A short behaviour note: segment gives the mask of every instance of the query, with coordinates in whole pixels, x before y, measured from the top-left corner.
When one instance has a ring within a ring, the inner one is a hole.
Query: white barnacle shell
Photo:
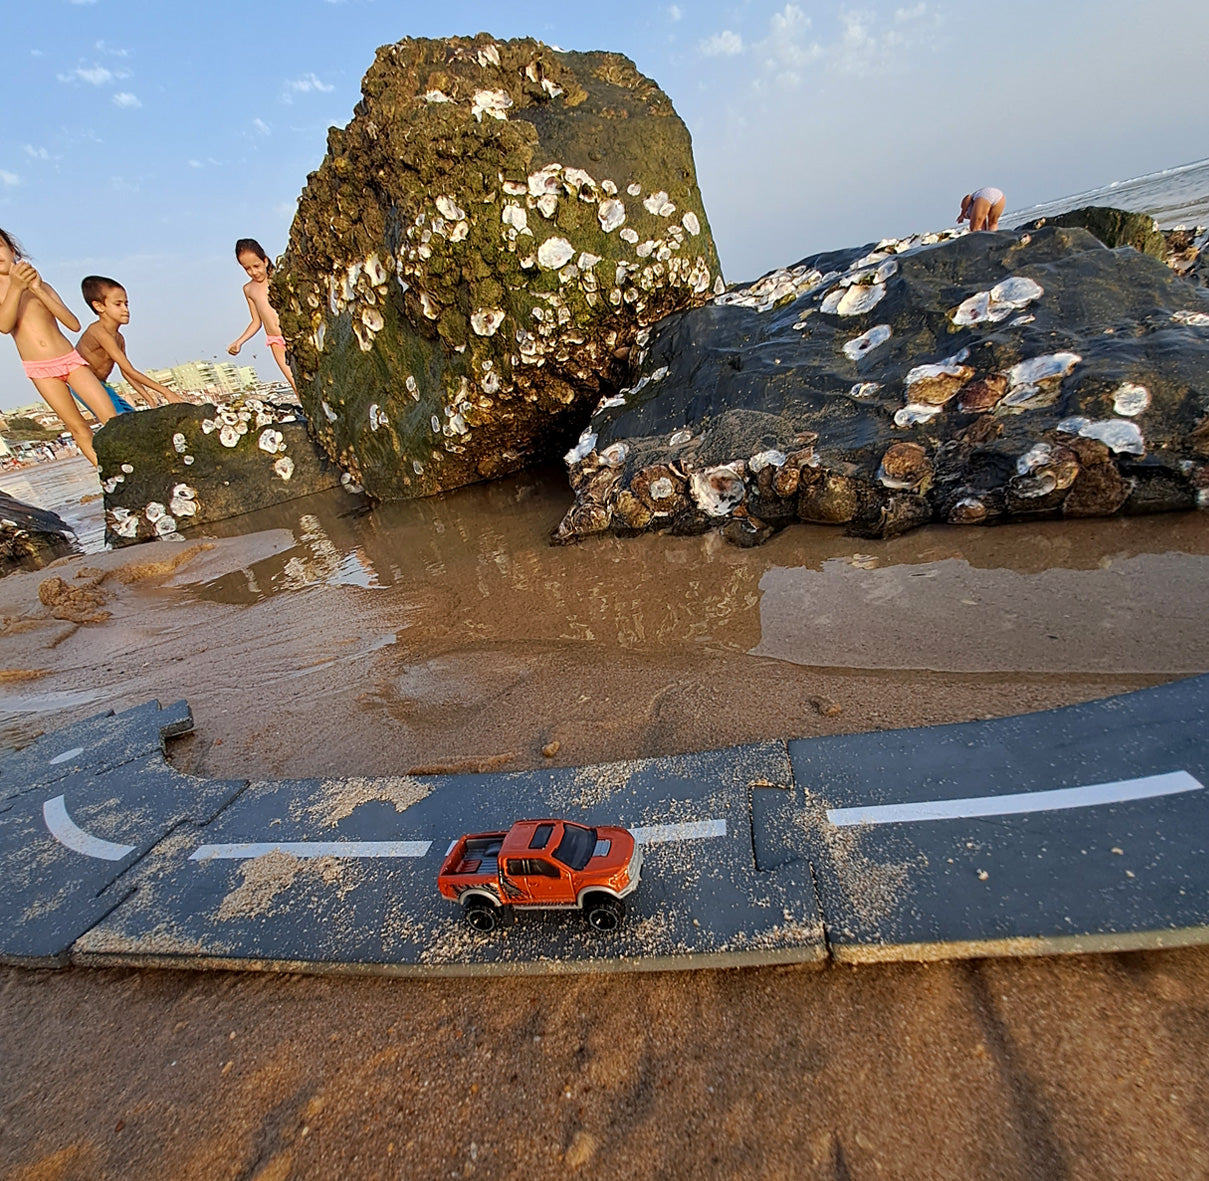
[[[662,381],[667,375],[669,371],[669,366],[661,366],[653,371],[650,375],[649,379],[652,383]]]
[[[325,416],[329,422],[335,422],[337,419],[337,414],[325,400],[321,400],[321,407]]]
[[[629,451],[628,445],[623,442],[615,442],[601,451],[599,457],[602,463],[611,467],[619,467],[623,465]]]
[[[427,292],[420,292],[420,299],[422,311],[426,318],[434,320],[438,318],[440,314],[440,307]]]
[[[1053,448],[1050,444],[1042,442],[1036,444],[1026,452],[1017,458],[1017,473],[1022,476],[1027,475],[1037,468],[1049,463],[1053,457]]]
[[[423,96],[424,100],[429,104],[438,103],[448,103],[453,101],[451,98],[438,89],[429,89]]]
[[[1019,363],[1008,371],[1009,386],[1014,390],[1020,387],[1033,386],[1043,381],[1060,379],[1068,375],[1082,360],[1081,356],[1072,352],[1060,352],[1033,358]]]
[[[406,378],[405,383],[405,387],[410,396],[415,400],[419,401],[419,396],[418,385],[414,376],[409,374]]]
[[[481,67],[485,68],[489,65],[493,65],[498,68],[501,64],[499,52],[497,46],[493,43],[489,43],[479,49],[476,55],[476,59]]]
[[[668,445],[674,447],[680,446],[692,439],[692,431],[688,429],[681,429],[673,433],[669,438]]]
[[[643,202],[644,207],[651,213],[657,215],[660,213],[663,206],[669,203],[669,197],[667,193],[663,191],[658,191],[649,195]]]
[[[435,198],[435,204],[442,217],[451,222],[456,222],[466,217],[465,211],[460,207],[452,196],[442,195]]]
[[[1180,310],[1172,313],[1172,320],[1184,326],[1197,327],[1209,327],[1209,313],[1185,310]]]
[[[892,334],[892,327],[887,324],[880,324],[872,327],[862,334],[845,343],[843,350],[846,356],[855,361],[859,360],[875,348],[889,340]]]
[[[735,464],[714,467],[703,472],[695,472],[691,475],[689,487],[693,500],[708,516],[721,517],[727,515],[742,503],[746,495],[746,485]]]
[[[478,335],[486,337],[492,336],[505,318],[505,312],[499,308],[486,308],[477,310],[471,314],[470,320],[473,331]]]
[[[527,194],[535,199],[548,193],[557,195],[561,184],[562,167],[558,162],[553,162],[527,177]]]
[[[376,253],[371,253],[364,263],[364,272],[373,286],[382,286],[387,280],[387,271]]]
[[[134,466],[128,463],[122,463],[121,466],[121,471],[126,474],[132,474],[134,471]]]
[[[752,456],[748,462],[748,467],[751,472],[757,473],[767,467],[782,467],[787,459],[787,454],[775,449],[769,449]]]
[[[172,490],[172,499],[182,498],[191,500],[195,500],[197,496],[196,489],[184,483],[177,483]]]
[[[577,266],[581,272],[589,270],[594,267],[601,261],[601,257],[585,251],[581,252],[577,260]]]
[[[202,424],[201,425],[203,433],[208,435],[216,429],[217,423],[212,419],[207,418],[202,420]]]
[[[553,193],[546,193],[536,199],[536,206],[539,212],[547,219],[553,219],[557,211],[558,205],[558,196]]]
[[[282,433],[274,429],[269,428],[262,431],[258,440],[258,445],[259,449],[267,453],[272,454],[276,453],[283,438]]]
[[[275,461],[273,465],[274,472],[284,481],[288,481],[291,477],[295,469],[294,461],[288,456],[282,456]]]
[[[509,202],[503,206],[501,213],[501,222],[515,229],[518,233],[527,229],[527,211],[520,205],[514,202]]]
[[[241,436],[236,427],[228,424],[224,424],[219,433],[220,441],[224,447],[234,448],[237,444]]]
[[[159,502],[152,501],[148,503],[144,511],[144,515],[149,523],[154,524],[165,515],[165,506]]]
[[[896,426],[903,427],[926,422],[941,412],[942,406],[938,405],[918,404],[909,403],[897,410],[894,416],[894,422]]]
[[[590,190],[596,188],[596,183],[589,173],[581,169],[571,167],[565,169],[563,173],[563,182],[569,191],[579,192],[585,189]]]
[[[598,206],[597,216],[603,231],[607,233],[611,232],[624,224],[626,217],[624,204],[618,199],[611,197],[600,202]]]
[[[655,251],[656,243],[652,240],[648,240],[643,242],[636,247],[636,254],[642,258],[647,258]]]
[[[686,211],[682,218],[682,224],[689,233],[695,236],[699,234],[700,230],[700,223],[695,213],[691,211]]]
[[[115,522],[113,526],[113,531],[120,536],[128,538],[133,538],[137,536],[138,525],[141,518],[137,514]]]
[[[563,89],[555,84],[550,78],[543,78],[541,82],[542,89],[552,98],[560,96],[564,93]]]
[[[542,268],[549,270],[559,270],[574,257],[575,251],[567,239],[560,237],[551,237],[542,243],[537,252],[537,261]]]
[[[376,307],[370,307],[366,306],[361,313],[361,320],[365,327],[371,331],[376,333],[382,329],[384,325],[384,320],[381,314]]]
[[[1140,414],[1149,407],[1151,400],[1150,392],[1145,386],[1129,383],[1122,383],[1114,393],[1113,400],[1114,412],[1125,417],[1134,417]]]
[[[883,284],[874,283],[870,285],[856,284],[845,287],[835,287],[827,294],[820,307],[820,312],[842,316],[852,316],[864,314],[878,304],[885,295],[886,289]]]
[[[172,437],[173,447],[178,454],[183,454],[187,446],[185,437],[183,433],[177,432]]]
[[[506,110],[513,106],[513,101],[507,91],[501,90],[482,90],[474,92],[471,111],[476,121],[481,122],[484,113],[495,119],[502,121],[507,119]]]
[[[649,493],[652,498],[658,500],[666,499],[672,495],[674,490],[674,486],[671,480],[667,477],[661,476],[651,481],[649,485]]]
[[[850,396],[857,398],[863,398],[871,396],[878,390],[882,388],[881,383],[873,382],[860,382],[853,385],[849,391]]]
[[[196,515],[198,510],[198,506],[195,498],[180,496],[173,496],[168,507],[175,518]]]
[[[991,289],[990,293],[992,304],[1007,305],[1014,311],[1043,296],[1044,290],[1040,284],[1027,276],[1015,275],[1003,280]]]
[[[636,244],[639,240],[639,236],[636,230],[631,227],[625,227],[620,230],[619,237],[623,240],[630,244]]]
[[[177,529],[177,522],[173,516],[165,514],[160,516],[155,522],[154,526],[156,534],[161,537],[176,533]]]
[[[569,467],[583,460],[594,449],[597,439],[597,434],[589,427],[584,430],[575,446],[565,454],[564,459]]]
[[[1137,424],[1127,419],[1089,420],[1079,415],[1060,421],[1057,427],[1058,431],[1098,440],[1115,452],[1141,455],[1145,453],[1144,437]]]
[[[194,462],[194,457],[190,454],[185,454],[183,457],[183,463],[188,466],[191,466]]]
[[[467,220],[458,220],[448,235],[448,241],[451,243],[457,243],[463,241],[468,235],[469,228]]]

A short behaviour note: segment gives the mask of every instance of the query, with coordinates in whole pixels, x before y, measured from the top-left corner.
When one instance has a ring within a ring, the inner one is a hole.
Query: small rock
[[[810,699],[810,704],[818,714],[824,717],[836,717],[842,713],[842,706],[831,699],[823,696],[815,696]]]
[[[559,752],[561,744],[558,740],[553,740],[542,747],[542,755],[546,758],[552,758]]]

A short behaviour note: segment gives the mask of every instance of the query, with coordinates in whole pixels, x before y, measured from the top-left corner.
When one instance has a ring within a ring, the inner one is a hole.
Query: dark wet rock
[[[418,497],[521,469],[540,457],[559,453],[603,392],[623,385],[625,355],[640,328],[675,310],[703,302],[721,284],[717,256],[696,181],[689,134],[664,93],[620,54],[559,52],[534,40],[496,41],[483,33],[473,39],[407,40],[379,49],[351,124],[330,131],[327,156],[308,181],[272,288],[304,407],[323,448],[379,499]]]
[[[38,569],[75,548],[75,536],[70,527],[55,513],[26,504],[0,490],[0,576],[20,569],[29,570]]]
[[[1168,243],[1151,215],[1126,211],[1110,207],[1088,206],[1036,221],[1018,228],[1025,231],[1037,230],[1047,225],[1068,228],[1085,228],[1109,248],[1128,246],[1165,262],[1168,257]]]
[[[1089,516],[1209,507],[1209,296],[1156,260],[1129,248],[1107,249],[1085,230],[1049,226],[1037,231],[933,235],[816,256],[717,298],[706,307],[673,315],[640,337],[631,387],[601,402],[567,461],[576,501],[556,534],[564,542],[596,532],[695,531],[717,528],[746,544],[793,520],[841,526],[856,536],[887,537],[932,521],[975,523],[1039,515]]]
[[[1209,240],[1209,229],[1203,227],[1173,229],[1162,231],[1166,248],[1166,261],[1175,272],[1198,282],[1203,286],[1209,286]]]
[[[183,529],[236,516],[334,487],[343,477],[308,437],[305,418],[299,406],[271,403],[247,397],[220,406],[179,403],[113,418],[94,435],[104,498],[107,542],[117,546],[169,536]]]

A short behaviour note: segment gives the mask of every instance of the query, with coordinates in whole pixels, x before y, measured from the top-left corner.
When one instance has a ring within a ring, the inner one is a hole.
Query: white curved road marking
[[[91,835],[78,827],[67,814],[64,797],[60,795],[44,802],[43,813],[48,832],[60,843],[73,851],[91,857],[111,861],[119,861],[135,850],[136,846],[115,843]]]
[[[957,819],[1069,809],[1125,802],[1200,790],[1204,787],[1194,776],[1183,770],[1164,774],[1078,787],[990,796],[884,805],[829,809],[827,815],[829,823],[837,827]]]
[[[414,858],[426,856],[432,841],[387,841],[383,842],[275,842],[220,844],[202,845],[191,854],[189,860],[206,861],[213,859],[244,859],[255,858],[277,850],[302,859],[323,857],[362,858]]]

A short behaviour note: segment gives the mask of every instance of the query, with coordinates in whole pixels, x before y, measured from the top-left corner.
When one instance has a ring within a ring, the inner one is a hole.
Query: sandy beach
[[[713,537],[650,537],[552,549],[545,540],[567,502],[559,474],[538,474],[363,514],[340,492],[226,523],[230,534],[80,556],[0,582],[4,644],[0,739],[10,748],[67,722],[149,700],[189,699],[197,730],[173,745],[173,763],[192,774],[233,777],[358,776],[437,768],[539,767],[551,742],[566,765],[716,747],[739,742],[965,720],[1049,708],[1209,670],[1209,541],[1199,514],[978,529],[928,529],[888,542],[855,541],[828,529],[791,528],[758,550],[738,550]],[[442,982],[137,971],[2,972],[0,1170],[10,1178],[587,1176],[1185,1178],[1205,1171],[1206,953],[1191,951],[891,967],[683,972],[650,976]],[[53,576],[71,591],[48,607],[38,587]]]

